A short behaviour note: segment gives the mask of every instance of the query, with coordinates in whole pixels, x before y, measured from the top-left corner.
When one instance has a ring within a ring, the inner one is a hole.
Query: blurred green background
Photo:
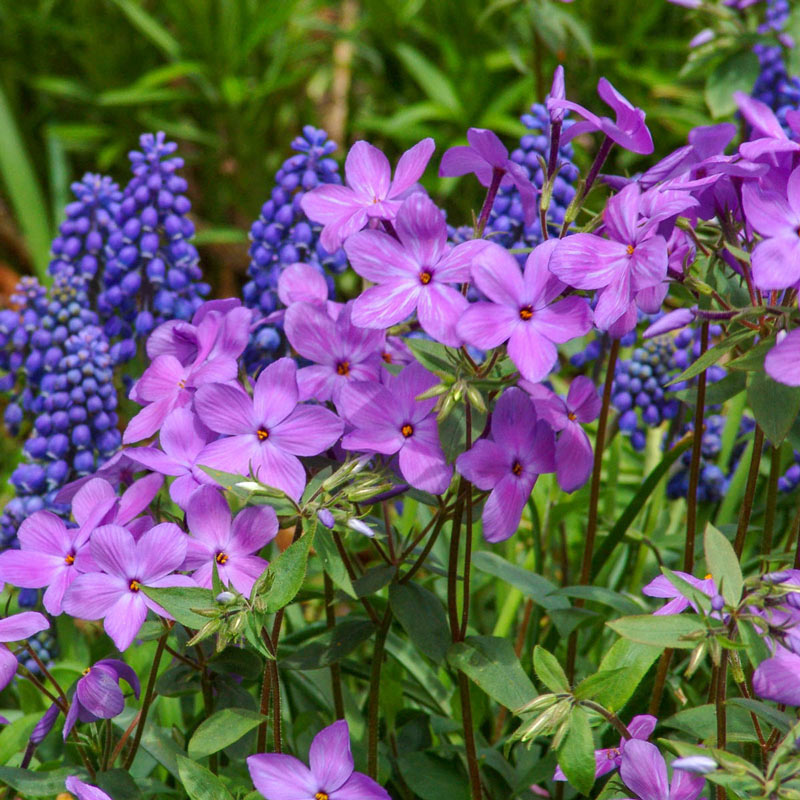
[[[683,143],[689,127],[709,121],[700,86],[678,80],[690,35],[685,9],[661,0],[577,0],[570,4],[547,0],[347,0],[338,3],[306,0],[0,0],[0,290],[6,294],[18,275],[46,267],[50,242],[69,198],[69,184],[87,171],[107,172],[123,185],[129,176],[127,154],[144,130],[162,130],[178,141],[186,166],[204,270],[219,295],[236,294],[247,266],[247,230],[269,192],[273,176],[303,123],[323,127],[342,145],[367,137],[393,157],[424,135],[435,136],[438,154],[462,139],[468,126],[493,127],[512,146],[524,129],[517,117],[545,95],[556,63],[565,64],[569,97],[605,114],[594,88],[603,74],[636,105],[645,108],[659,155]],[[478,187],[463,181],[448,203],[452,220],[478,203]],[[638,157],[617,151],[608,169],[635,171]],[[454,183],[439,182],[431,168],[428,188],[440,198],[452,191]],[[596,143],[589,141],[579,160],[588,160]]]

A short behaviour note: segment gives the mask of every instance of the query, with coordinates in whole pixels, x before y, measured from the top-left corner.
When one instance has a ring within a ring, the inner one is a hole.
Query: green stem
[[[129,770],[137,752],[140,744],[150,707],[154,698],[158,669],[170,630],[166,629],[159,639],[150,672],[140,713],[139,720],[131,747],[123,764],[124,769]]]
[[[673,650],[668,648],[664,650],[660,659],[658,667],[648,712],[651,716],[658,716],[670,663],[673,655]]]
[[[260,697],[260,706],[259,711],[266,718],[258,727],[256,753],[264,753],[266,750],[267,727],[268,723],[266,717],[268,716],[270,703],[270,680],[271,674],[270,661],[268,658],[264,666]],[[262,635],[266,635],[266,631],[262,628]]]
[[[392,615],[391,608],[387,606],[376,636],[370,679],[368,713],[368,758],[367,773],[372,779],[377,779],[378,761],[379,710],[380,704],[380,681],[385,644],[391,624]]]
[[[721,650],[721,659],[718,671],[715,699],[717,730],[717,748],[721,750],[725,750],[727,743],[726,689],[727,685],[727,650]],[[716,792],[717,800],[725,800],[726,796],[726,789],[722,786],[716,786]]]
[[[336,719],[342,719],[345,717],[340,663],[334,662],[330,667],[331,685]],[[333,582],[328,574],[324,571],[323,575],[324,585],[324,597],[326,618],[326,622],[328,629],[332,629],[336,626],[335,611],[333,606],[334,598]]]
[[[753,441],[753,448],[744,496],[741,507],[734,547],[737,557],[741,558],[752,511],[764,439],[764,434],[760,426],[756,425]]]
[[[781,457],[780,446],[773,446],[771,450],[770,469],[767,492],[766,507],[762,542],[763,572],[768,572],[770,556],[772,549],[778,490],[778,482],[781,465]]]
[[[482,800],[482,792],[478,758],[475,743],[468,677],[459,669],[458,676],[459,691],[463,726],[472,800]]]

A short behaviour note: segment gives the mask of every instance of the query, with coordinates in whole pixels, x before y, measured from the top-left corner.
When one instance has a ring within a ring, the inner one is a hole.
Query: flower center
[[[343,376],[348,376],[350,373],[350,366],[349,362],[345,360],[337,364],[336,371],[338,375]]]
[[[573,412],[568,412],[568,419],[571,421],[575,421],[576,419],[576,414]]]
[[[386,351],[384,352],[383,352],[381,357],[385,363],[389,364],[393,363],[393,361],[391,353],[387,351]]]
[[[515,460],[512,466],[512,473],[517,476],[521,475],[523,468],[521,464],[518,460]]]
[[[610,748],[607,753],[608,760],[613,760],[621,755],[620,749],[616,748]]]
[[[178,383],[178,387],[181,389],[184,389],[186,385],[186,383],[185,379],[181,379]]]
[[[402,434],[406,439],[413,435],[414,429],[412,425],[407,423],[402,426],[401,431]]]
[[[329,796],[325,792],[319,791],[314,796],[314,800],[329,800]]]
[[[634,246],[632,244],[628,244],[626,248],[626,252],[629,256],[633,255],[633,254],[635,250]]]
[[[432,273],[427,269],[419,272],[419,279],[421,284],[426,285],[430,283],[432,279]]]
[[[707,573],[704,577],[704,580],[709,580],[713,577],[711,573]]]
[[[269,438],[269,434],[268,430],[262,427],[257,430],[257,436],[259,441],[263,441]]]
[[[75,556],[71,553],[66,556],[64,560],[66,564],[71,566],[75,561]]]
[[[520,319],[527,321],[531,319],[533,315],[533,311],[530,305],[528,305],[521,308],[519,312]]]
[[[223,552],[218,552],[216,555],[215,560],[218,565],[225,565],[229,558],[227,554]]]
[[[132,592],[138,592],[140,589],[140,583],[138,580],[134,579],[130,581],[129,588]]]
[[[91,667],[86,667],[82,672],[82,674],[85,678],[85,676],[89,675],[90,671],[91,671]]]

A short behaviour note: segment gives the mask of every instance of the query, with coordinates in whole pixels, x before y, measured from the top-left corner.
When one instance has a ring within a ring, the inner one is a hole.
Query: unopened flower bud
[[[721,611],[724,607],[725,603],[724,596],[717,594],[712,597],[711,602],[711,608],[715,611]]]
[[[320,523],[329,529],[333,529],[335,524],[335,520],[332,512],[328,509],[323,508],[317,511],[317,517]]]
[[[370,527],[360,520],[356,518],[347,519],[346,525],[353,530],[366,536],[373,538],[375,533]]]
[[[225,605],[229,604],[235,600],[235,594],[229,591],[221,591],[215,598],[215,602]]]
[[[713,758],[706,756],[696,755],[676,759],[672,763],[673,768],[696,774],[704,775],[714,771],[718,768],[717,762]]]

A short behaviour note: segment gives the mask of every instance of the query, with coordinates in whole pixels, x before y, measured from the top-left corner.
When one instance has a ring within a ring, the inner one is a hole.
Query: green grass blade
[[[132,0],[111,0],[138,30],[169,58],[176,61],[180,56],[180,44],[158,21],[143,9],[139,3]]]

